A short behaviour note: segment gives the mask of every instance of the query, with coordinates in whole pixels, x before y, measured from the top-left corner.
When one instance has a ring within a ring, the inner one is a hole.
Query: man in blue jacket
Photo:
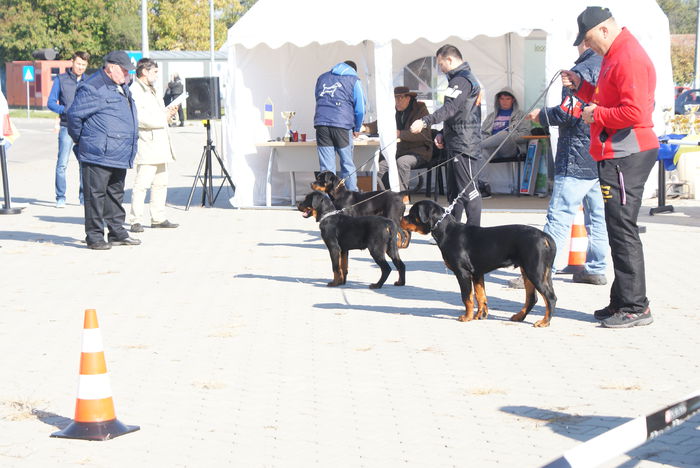
[[[365,101],[355,62],[347,61],[336,65],[331,70],[321,75],[317,80],[315,89],[316,109],[314,119],[314,126],[316,130],[317,148],[319,159],[320,171],[330,171],[335,173],[336,167],[335,154],[338,153],[341,166],[339,177],[346,178],[345,185],[349,190],[357,191],[357,178],[353,157],[353,137],[359,134],[364,117],[365,107]]]
[[[590,129],[582,119],[582,110],[585,104],[576,98],[568,87],[562,87],[562,104],[558,106],[533,110],[527,117],[545,126],[558,126],[559,130],[555,166],[554,186],[547,213],[547,219],[543,230],[551,235],[555,241],[557,249],[553,270],[566,266],[569,249],[567,242],[570,237],[572,223],[580,205],[584,206],[585,225],[588,235],[587,255],[583,270],[573,274],[573,282],[597,285],[605,285],[607,281],[605,275],[608,240],[605,218],[605,208],[598,176],[597,162],[589,154],[590,138]],[[601,67],[602,57],[582,44],[578,46],[580,55],[571,69],[592,85],[597,82]],[[524,288],[522,277],[508,283],[511,287]]]
[[[72,66],[63,73],[56,76],[47,103],[48,108],[60,116],[60,128],[58,138],[58,154],[55,175],[56,208],[64,208],[66,203],[66,170],[73,143],[67,131],[67,111],[73,101],[78,83],[85,78],[84,74],[89,61],[90,53],[79,51],[72,54]],[[82,179],[80,183],[79,198],[82,205],[83,201]]]
[[[105,56],[103,69],[86,79],[77,89],[74,101],[68,112],[68,132],[75,143],[74,151],[81,165],[81,171],[84,187],[84,202],[86,241],[89,248],[96,250],[108,250],[114,245],[138,245],[141,241],[131,238],[124,227],[125,211],[122,205],[126,170],[132,167],[137,149],[138,131],[138,121],[136,109],[128,84],[130,80],[129,71],[135,68],[124,51],[112,51]],[[104,224],[108,227],[107,243],[104,238]]]

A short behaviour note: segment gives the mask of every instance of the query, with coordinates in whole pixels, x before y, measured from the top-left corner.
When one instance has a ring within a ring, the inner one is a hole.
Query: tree
[[[17,60],[32,60],[32,51],[41,48],[56,48],[59,58],[68,59],[76,49],[86,51],[92,55],[91,66],[99,66],[103,55],[112,50],[137,50],[141,48],[141,0],[2,0],[3,5],[0,9],[0,63]],[[152,50],[209,50],[209,0],[148,0],[149,12],[149,37]],[[221,47],[226,39],[227,29],[254,4],[256,0],[215,0],[215,48]]]
[[[658,4],[667,16],[669,20],[671,34],[690,34],[696,32],[697,8],[697,0],[657,0]]]
[[[101,57],[109,51],[118,48],[134,48],[138,43],[134,31],[139,32],[138,6],[141,0],[3,0],[7,6],[0,10],[0,62],[32,59],[31,53],[38,48],[56,48],[59,58],[68,59],[76,49],[86,51],[92,55],[91,65],[99,65]]]
[[[209,0],[154,0],[149,3],[149,32],[154,50],[210,50],[210,15]],[[238,0],[234,1],[220,0],[214,0],[215,17],[214,32],[214,49],[220,48],[226,40],[228,28],[254,4],[256,0]]]

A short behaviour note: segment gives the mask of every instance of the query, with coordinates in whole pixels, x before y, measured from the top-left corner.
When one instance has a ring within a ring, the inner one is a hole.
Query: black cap
[[[104,62],[108,63],[116,64],[129,71],[136,69],[134,65],[127,54],[123,51],[119,50],[110,52],[104,57]]]
[[[607,8],[597,7],[588,7],[578,16],[577,21],[579,30],[578,35],[573,45],[577,46],[582,43],[587,32],[606,20],[612,17],[611,11]]]

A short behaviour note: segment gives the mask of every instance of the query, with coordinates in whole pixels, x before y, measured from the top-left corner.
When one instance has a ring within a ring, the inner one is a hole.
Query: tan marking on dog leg
[[[474,290],[478,307],[476,318],[477,320],[486,319],[488,315],[488,311],[487,298],[485,291],[485,287],[484,280],[483,276],[474,281]]]
[[[534,327],[542,328],[547,327],[550,325],[551,318],[552,314],[552,306],[549,300],[543,295],[541,295],[545,303],[545,314],[544,318],[534,323]]]
[[[472,321],[474,317],[474,295],[473,290],[465,302],[465,314],[459,317],[458,320],[462,322]]]
[[[340,265],[342,276],[342,284],[345,284],[347,282],[348,268],[348,254],[346,251],[345,253],[341,253],[340,258]]]
[[[510,318],[511,321],[523,321],[531,309],[537,301],[536,291],[534,285],[528,278],[525,273],[521,267],[521,272],[524,282],[525,292],[526,296],[525,303],[521,310]]]

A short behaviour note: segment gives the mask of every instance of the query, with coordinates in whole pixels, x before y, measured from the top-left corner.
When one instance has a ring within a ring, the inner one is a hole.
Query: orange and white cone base
[[[139,426],[128,426],[121,423],[116,418],[110,383],[105,361],[102,340],[95,309],[87,309],[85,314],[78,391],[74,421],[63,430],[52,434],[51,437],[67,438],[91,440],[107,440],[139,429]]]
[[[563,271],[568,273],[572,273],[584,270],[585,267],[588,244],[588,239],[585,224],[585,219],[583,206],[580,206],[575,216],[572,226],[568,264],[568,265]]]

